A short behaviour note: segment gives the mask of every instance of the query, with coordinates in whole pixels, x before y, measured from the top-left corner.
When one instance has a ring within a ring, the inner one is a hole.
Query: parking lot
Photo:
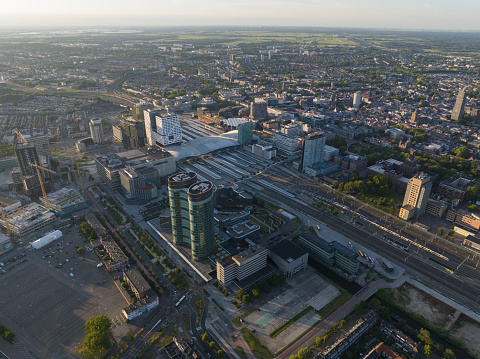
[[[314,311],[321,309],[341,293],[338,289],[314,273],[314,268],[308,267],[307,269],[296,274],[291,278],[287,279],[287,284],[293,287],[281,294],[266,303],[257,311],[244,318],[243,322],[273,353],[277,352],[322,318]],[[316,310],[311,310],[273,338],[269,337],[271,333],[309,306]]]
[[[84,337],[83,326],[88,317],[104,314],[111,318],[114,323],[114,335],[118,338],[123,336],[128,329],[128,325],[124,323],[121,317],[121,309],[126,306],[126,302],[116,288],[110,276],[103,267],[97,268],[100,259],[92,252],[87,251],[82,255],[76,254],[77,247],[89,247],[76,227],[65,231],[64,236],[45,247],[38,250],[24,249],[25,256],[12,262],[2,260],[4,264],[0,278],[0,286],[3,294],[0,298],[0,321],[17,335],[16,339],[36,356],[52,358],[68,358],[67,353],[72,354]]]

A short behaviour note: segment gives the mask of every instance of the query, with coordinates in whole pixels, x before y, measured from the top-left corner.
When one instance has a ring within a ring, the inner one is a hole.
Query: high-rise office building
[[[122,129],[121,133],[122,135],[122,142],[126,148],[130,149],[137,148],[145,146],[145,130],[143,121],[138,121],[132,118],[128,118],[120,120],[120,126]]]
[[[32,164],[41,164],[35,143],[31,142],[32,143],[17,143],[15,146],[15,152],[20,173],[20,176],[14,176],[14,184],[17,189],[23,189],[23,191],[29,198],[35,198],[42,195],[41,185],[39,181],[36,167],[32,166]],[[51,183],[48,172],[41,170],[41,173],[45,188],[48,192],[51,188]]]
[[[196,261],[206,259],[213,251],[215,246],[214,227],[214,197],[215,187],[210,181],[197,181],[197,175],[193,172],[182,172],[172,175],[168,180],[168,185],[172,224],[173,240],[175,245],[180,245],[185,246],[191,249],[192,259]]]
[[[89,126],[92,139],[94,144],[96,144],[103,143],[104,139],[103,127],[102,122],[100,119],[91,119],[89,123]]]
[[[320,131],[310,134],[304,139],[302,153],[302,164],[301,168],[303,172],[306,167],[310,166],[315,163],[323,162],[324,151],[325,145],[325,134]]]
[[[463,118],[465,105],[466,101],[466,88],[462,88],[459,92],[456,99],[456,102],[452,111],[451,118],[453,120],[458,120]]]
[[[432,187],[432,180],[430,176],[424,173],[419,173],[419,174],[411,178],[407,186],[407,190],[404,199],[402,208],[400,210],[399,217],[405,220],[408,220],[414,217],[418,217],[424,214],[428,201]]]
[[[248,123],[244,123],[237,126],[238,132],[238,141],[240,145],[249,145],[252,143],[253,139],[253,130],[254,124],[251,122],[246,122]]]
[[[158,111],[154,110],[146,110],[144,113],[146,138],[149,145],[157,144],[163,146],[169,145],[182,142],[182,131],[179,118],[176,114],[167,114],[169,115],[162,114]]]
[[[34,143],[17,143],[15,146],[15,153],[17,160],[18,165],[22,176],[37,175],[36,168],[30,165],[35,163],[39,164],[39,160],[37,151],[36,147]]]
[[[151,109],[154,107],[152,103],[146,102],[141,102],[143,103],[138,103],[134,105],[133,104],[132,113],[132,117],[136,120],[143,120],[144,116],[144,111]]]
[[[267,103],[265,100],[261,99],[255,99],[250,105],[250,118],[257,121],[264,121],[268,120],[268,113],[267,109],[268,109]]]

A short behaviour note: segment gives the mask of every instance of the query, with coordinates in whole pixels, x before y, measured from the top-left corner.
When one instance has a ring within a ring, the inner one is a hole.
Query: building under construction
[[[37,203],[32,203],[18,209],[5,213],[5,217],[12,234],[19,237],[27,237],[35,233],[41,232],[44,228],[52,227],[56,218],[53,212]],[[4,217],[0,215],[0,224],[2,227],[6,227]]]
[[[63,188],[55,192],[48,194],[47,199],[48,203],[46,205],[44,198],[40,196],[40,202],[45,206],[49,208],[58,216],[62,218],[69,216],[75,212],[83,210],[88,208],[88,205],[85,199],[77,190],[69,188]]]

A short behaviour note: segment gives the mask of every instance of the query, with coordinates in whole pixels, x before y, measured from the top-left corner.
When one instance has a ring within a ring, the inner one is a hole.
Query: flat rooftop
[[[172,154],[157,145],[148,147],[144,147],[114,154],[109,156],[99,156],[95,158],[97,162],[102,163],[103,165],[111,170],[118,170],[122,169],[126,167],[133,167],[141,164],[166,158],[172,157]]]
[[[299,246],[288,240],[282,240],[282,241],[268,248],[271,251],[277,255],[281,258],[286,261],[293,261],[303,256],[308,253]]]

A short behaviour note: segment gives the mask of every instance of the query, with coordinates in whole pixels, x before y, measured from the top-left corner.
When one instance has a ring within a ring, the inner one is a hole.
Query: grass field
[[[257,358],[264,359],[272,359],[274,356],[272,352],[263,344],[260,341],[251,331],[246,328],[242,328],[241,331],[245,340],[245,341],[250,348],[252,352]]]

